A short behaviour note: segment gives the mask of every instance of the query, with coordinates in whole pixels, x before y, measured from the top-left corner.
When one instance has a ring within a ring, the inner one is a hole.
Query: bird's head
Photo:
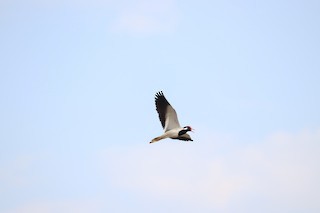
[[[191,131],[193,132],[194,129],[189,126],[186,126],[182,128],[184,129],[182,130]]]

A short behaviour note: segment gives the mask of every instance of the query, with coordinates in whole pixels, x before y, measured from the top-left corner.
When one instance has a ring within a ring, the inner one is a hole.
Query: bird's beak
[[[191,132],[194,132],[195,129],[194,130],[192,127]]]

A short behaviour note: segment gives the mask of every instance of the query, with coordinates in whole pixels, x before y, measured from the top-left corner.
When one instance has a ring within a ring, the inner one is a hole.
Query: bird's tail
[[[152,140],[150,143],[158,142],[159,141],[165,138],[167,138],[163,135],[158,137],[157,137],[153,139]]]

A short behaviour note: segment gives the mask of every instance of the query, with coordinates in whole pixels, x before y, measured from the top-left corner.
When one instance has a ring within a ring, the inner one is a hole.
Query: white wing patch
[[[178,128],[181,127],[179,123],[176,111],[175,111],[171,105],[168,105],[167,108],[166,116],[165,125],[164,131],[166,132],[172,129]]]

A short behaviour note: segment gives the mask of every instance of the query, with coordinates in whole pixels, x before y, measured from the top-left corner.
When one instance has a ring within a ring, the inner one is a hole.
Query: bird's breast
[[[180,130],[181,132],[181,128],[176,128],[178,129],[172,129],[168,131],[165,133],[168,137],[173,138],[177,138],[179,135]]]

